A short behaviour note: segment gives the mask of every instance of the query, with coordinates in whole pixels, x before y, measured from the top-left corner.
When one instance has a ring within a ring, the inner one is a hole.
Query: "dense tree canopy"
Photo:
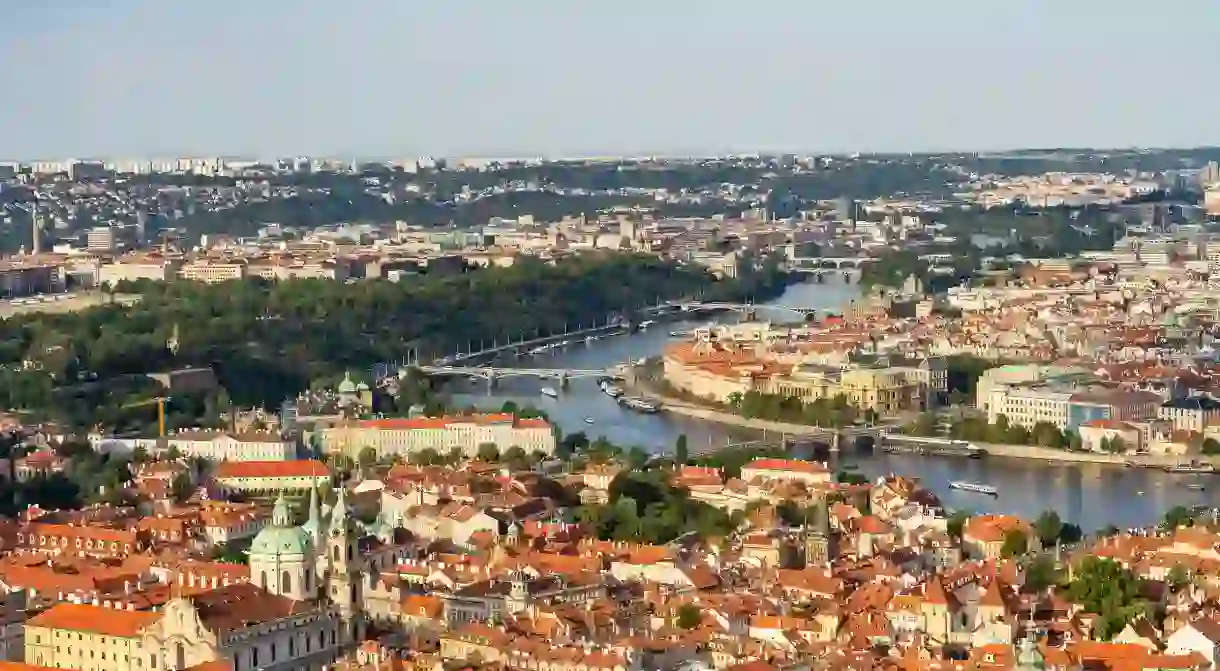
[[[700,268],[669,263],[650,256],[607,253],[583,255],[552,264],[524,258],[511,267],[418,278],[409,282],[301,280],[274,283],[256,279],[212,285],[187,282],[141,283],[124,289],[137,290],[144,298],[133,306],[106,305],[77,313],[24,315],[0,322],[0,406],[45,413],[56,419],[81,418],[104,423],[134,398],[148,398],[155,390],[146,373],[188,366],[212,366],[226,391],[224,399],[199,399],[198,417],[225,405],[274,407],[321,376],[340,376],[344,369],[365,370],[377,362],[402,361],[415,351],[424,357],[554,333],[633,313],[658,301],[713,292],[730,295],[747,281],[716,281]],[[176,327],[179,335],[176,350],[166,346]]]

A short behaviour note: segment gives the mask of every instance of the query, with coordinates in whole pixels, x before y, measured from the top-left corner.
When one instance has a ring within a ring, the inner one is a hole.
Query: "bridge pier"
[[[558,382],[561,390],[567,390],[569,386],[569,375],[565,372],[561,372],[558,378]]]
[[[498,385],[498,380],[499,376],[496,372],[492,371],[487,374],[487,388],[489,393],[495,389]]]
[[[839,453],[841,450],[842,433],[837,431],[832,435],[829,450],[832,453]]]

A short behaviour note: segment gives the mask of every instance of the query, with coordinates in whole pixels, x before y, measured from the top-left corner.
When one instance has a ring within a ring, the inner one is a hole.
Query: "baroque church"
[[[311,493],[308,522],[302,527],[294,526],[289,506],[282,495],[276,502],[270,524],[256,535],[249,550],[250,581],[270,592],[296,600],[326,602],[333,606],[344,623],[346,643],[362,641],[367,621],[364,611],[362,589],[368,582],[368,575],[376,573],[359,547],[366,532],[347,505],[344,487],[339,486],[335,506],[324,513],[316,488]]]

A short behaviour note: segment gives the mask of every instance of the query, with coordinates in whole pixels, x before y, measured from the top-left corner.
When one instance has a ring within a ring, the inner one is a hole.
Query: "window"
[[[280,593],[284,594],[292,592],[291,581],[291,577],[289,571],[286,570],[282,572],[281,578]]]

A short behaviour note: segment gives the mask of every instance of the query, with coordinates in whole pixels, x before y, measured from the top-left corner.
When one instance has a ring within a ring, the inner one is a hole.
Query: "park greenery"
[[[1074,569],[1072,579],[1068,586],[1067,595],[1075,603],[1080,604],[1085,612],[1097,613],[1099,617],[1094,624],[1094,633],[1103,640],[1109,640],[1134,619],[1149,612],[1149,604],[1142,597],[1140,580],[1126,568],[1113,559],[1088,556]]]
[[[693,533],[703,537],[724,537],[734,529],[741,519],[734,519],[719,508],[691,499],[687,490],[670,486],[666,472],[660,470],[638,471],[626,470],[618,475],[610,485],[608,502],[604,504],[591,503],[580,506],[576,512],[577,519],[590,526],[600,539],[658,544],[667,543],[687,533]]]
[[[822,427],[846,427],[858,421],[871,423],[877,420],[876,413],[869,409],[861,411],[851,404],[845,396],[839,395],[832,399],[820,398],[807,402],[797,397],[787,397],[780,395],[751,391],[744,394],[735,391],[728,399],[728,407],[745,417],[805,424]]]
[[[167,409],[170,427],[216,423],[228,406],[274,408],[321,378],[338,379],[346,369],[367,370],[375,363],[401,361],[414,354],[439,356],[459,350],[551,334],[617,317],[631,319],[642,309],[661,300],[711,295],[719,299],[746,299],[742,291],[767,293],[781,290],[787,278],[766,258],[741,279],[717,281],[697,266],[683,266],[643,255],[594,252],[552,263],[525,258],[508,268],[492,268],[401,283],[370,281],[351,284],[322,280],[271,282],[255,279],[212,285],[189,282],[143,282],[117,288],[143,295],[133,306],[105,305],[76,313],[21,315],[0,322],[0,405],[72,427],[101,425],[114,430],[145,430],[155,419],[156,405],[147,401],[159,392],[149,373],[193,366],[213,368],[224,392],[175,396]],[[166,345],[177,331],[176,348]]]
[[[1074,257],[1085,251],[1110,249],[1122,233],[1123,222],[1108,208],[1090,206],[1082,208],[1061,207],[1033,208],[1019,203],[1006,207],[951,209],[925,215],[926,223],[942,224],[941,237],[953,241],[922,245],[918,253],[902,247],[883,251],[876,262],[863,267],[860,282],[865,287],[901,287],[909,276],[919,278],[926,291],[937,292],[970,280],[986,259],[1057,257]],[[919,257],[930,254],[949,254],[953,260],[939,265],[942,271],[932,272],[927,262]],[[991,241],[989,245],[976,244],[972,236],[981,236]]]

